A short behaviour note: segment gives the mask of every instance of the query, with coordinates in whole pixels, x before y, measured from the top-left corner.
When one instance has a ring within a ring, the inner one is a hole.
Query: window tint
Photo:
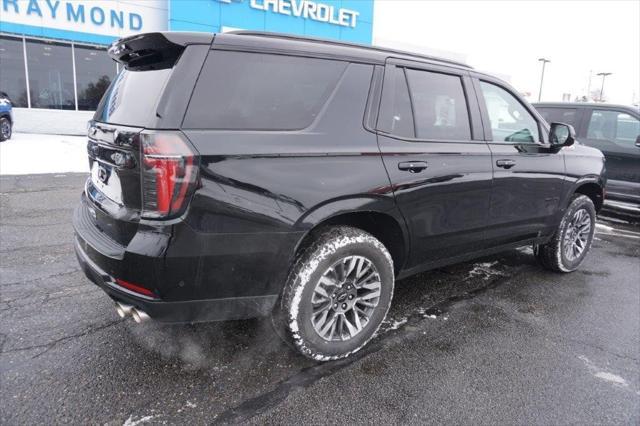
[[[319,113],[346,68],[347,63],[338,61],[265,54],[216,51],[209,54],[197,84],[185,118],[184,126],[190,128],[233,129],[291,130],[307,128]]]
[[[615,142],[622,145],[630,146],[634,146],[637,139],[640,134],[640,121],[634,117],[624,113],[619,113],[617,116],[617,125]]]
[[[117,124],[141,126],[145,126],[155,114],[158,100],[173,69],[167,69],[144,71],[133,71],[122,69],[103,96],[94,116],[95,120]]]
[[[587,138],[592,139],[610,140],[622,146],[626,146],[630,147],[634,146],[636,139],[640,133],[640,121],[636,118],[626,113],[616,111],[600,110],[596,110],[592,112],[587,133]]]
[[[26,41],[27,58],[29,74],[29,82],[31,105],[34,108],[65,109],[75,109],[75,102],[71,46],[62,44],[38,41]]]
[[[116,67],[115,62],[111,60],[105,49],[75,46],[76,80],[77,84],[78,106],[78,110],[95,110],[104,93],[109,86],[116,72]]]
[[[485,100],[493,137],[493,141],[503,141],[516,143],[531,142],[535,142],[539,141],[539,132],[536,120],[514,96],[505,90],[493,84],[485,82],[480,82],[481,88]]]
[[[569,124],[576,127],[576,121],[577,113],[576,109],[568,108],[552,108],[542,107],[536,108],[543,117],[547,123],[557,122],[562,123]]]
[[[413,103],[415,126],[418,138],[444,140],[470,140],[470,130],[468,110],[460,77],[431,72],[407,69],[407,77]]]
[[[394,74],[392,86],[383,88],[383,96],[380,109],[379,118],[380,122],[378,126],[379,130],[402,137],[407,137],[411,138],[415,137],[413,116],[411,106],[411,101],[409,95],[405,74],[403,68],[396,68]]]
[[[22,40],[5,37],[0,37],[0,62],[1,66],[0,75],[0,91],[6,93],[15,107],[28,107],[27,97],[23,50]]]

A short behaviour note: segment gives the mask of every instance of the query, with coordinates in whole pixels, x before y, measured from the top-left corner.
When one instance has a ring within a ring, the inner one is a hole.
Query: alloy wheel
[[[311,301],[313,306],[312,325],[319,336],[328,341],[346,341],[359,334],[369,321],[373,313],[379,304],[381,292],[381,281],[378,271],[370,260],[362,256],[348,256],[338,261],[328,268],[319,280],[314,290]]]
[[[566,229],[563,241],[563,248],[565,257],[570,261],[573,261],[579,258],[585,250],[587,246],[591,230],[591,217],[585,208],[583,208],[576,211],[572,217]]]

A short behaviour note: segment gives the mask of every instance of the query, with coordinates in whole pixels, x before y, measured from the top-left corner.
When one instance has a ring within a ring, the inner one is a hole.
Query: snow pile
[[[60,134],[71,135],[85,135],[87,131],[87,122],[92,119],[95,111],[84,111],[62,110],[34,108],[20,108],[14,107],[13,112],[14,118],[13,133],[20,133]]]
[[[22,133],[14,133],[11,139],[0,143],[0,175],[15,175],[49,173],[80,172],[89,172],[86,145],[88,139],[84,136],[69,136]]]
[[[493,276],[504,276],[505,274],[493,267],[499,263],[498,261],[492,261],[494,262],[475,263],[472,269],[468,272],[467,279],[470,279],[476,277],[480,277],[484,280],[488,280]]]

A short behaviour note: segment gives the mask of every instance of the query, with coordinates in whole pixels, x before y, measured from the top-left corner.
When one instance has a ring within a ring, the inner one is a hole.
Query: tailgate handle
[[[408,171],[411,173],[416,173],[420,172],[428,167],[426,162],[422,161],[411,161],[407,162],[402,162],[398,164],[398,168],[399,170]]]

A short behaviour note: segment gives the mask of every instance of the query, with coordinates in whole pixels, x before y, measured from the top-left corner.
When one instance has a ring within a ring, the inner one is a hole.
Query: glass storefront
[[[35,39],[13,37],[2,35],[0,39],[0,61],[2,68],[0,75],[0,91],[7,93],[16,107],[76,110],[95,110],[102,95],[116,74],[117,70],[116,63],[109,58],[104,47],[91,46],[72,43],[53,42]]]
[[[26,84],[26,78],[24,56],[24,48],[22,39],[0,37],[0,65],[1,69],[0,76],[0,91],[5,92],[12,101],[14,106],[19,107],[28,107]]]
[[[75,45],[74,49],[76,69],[76,80],[78,107],[79,110],[95,110],[103,94],[106,90],[115,76],[115,63],[106,53],[104,49],[93,47],[88,47]]]
[[[71,46],[54,43],[27,40],[26,44],[29,90],[32,108],[63,109],[75,109],[74,95],[73,68],[71,53]]]

